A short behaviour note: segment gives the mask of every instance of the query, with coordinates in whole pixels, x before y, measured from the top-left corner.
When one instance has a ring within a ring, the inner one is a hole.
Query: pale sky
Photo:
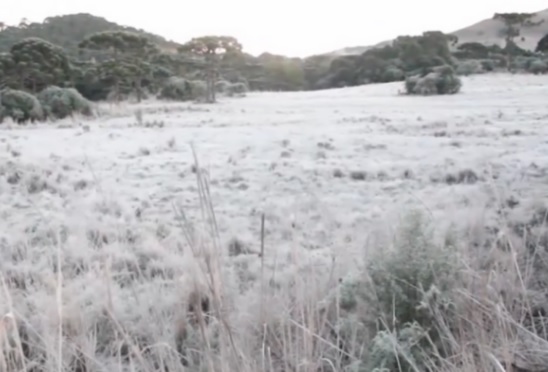
[[[548,8],[548,0],[462,0],[458,1],[420,0],[275,0],[268,1],[248,0],[150,0],[146,1],[128,0],[2,0],[2,8],[10,11],[0,13],[0,20],[8,24],[17,24],[24,16],[31,21],[40,21],[49,16],[77,13],[90,13],[120,24],[141,28],[181,43],[195,36],[210,34],[221,34],[234,36],[240,40],[246,52],[257,55],[265,51],[297,57],[302,57],[352,46],[366,46],[407,34],[412,35],[429,30],[454,31],[490,17],[496,12],[534,12]]]

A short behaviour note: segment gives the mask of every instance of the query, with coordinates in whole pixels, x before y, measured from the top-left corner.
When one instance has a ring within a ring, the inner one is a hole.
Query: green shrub
[[[201,100],[205,99],[207,90],[207,83],[201,80],[193,80],[188,83],[190,83],[191,95],[193,100]]]
[[[160,92],[159,98],[164,99],[171,100],[184,101],[192,99],[191,91],[191,87],[189,82],[185,79],[177,77],[170,77],[162,88]]]
[[[249,90],[247,84],[244,82],[240,82],[232,83],[225,80],[220,80],[216,82],[215,87],[216,92],[230,97],[239,96],[245,96],[245,93]]]
[[[186,79],[178,77],[172,77],[165,83],[160,92],[159,98],[163,99],[179,101],[187,101],[194,100],[205,97],[206,85],[203,81],[196,80],[190,81]]]
[[[7,89],[0,92],[0,123],[4,118],[9,117],[19,123],[24,123],[29,121],[33,122],[37,120],[44,120],[44,114],[42,106],[36,97],[26,92],[17,90]]]
[[[226,90],[226,94],[229,96],[245,96],[245,95],[248,90],[248,88],[246,84],[242,82],[238,82],[236,83],[232,83],[227,86]]]
[[[542,74],[548,72],[548,62],[538,57],[519,56],[514,58],[511,62],[511,70],[518,72],[527,72],[537,74]]]
[[[456,71],[458,75],[462,75],[466,76],[475,74],[479,74],[484,72],[483,66],[481,62],[477,60],[465,60],[467,61],[462,61],[457,64],[457,68]]]
[[[50,86],[39,93],[37,97],[40,102],[41,103],[47,117],[56,119],[60,119],[71,116],[75,113],[79,113],[88,116],[92,114],[92,104],[86,99],[74,88],[62,88],[55,86]]]
[[[494,60],[490,59],[486,59],[480,61],[483,70],[487,72],[491,72],[495,70],[498,64],[498,62]]]
[[[424,70],[423,74],[410,76],[405,80],[405,87],[408,94],[417,95],[432,95],[455,94],[459,92],[462,85],[460,78],[456,74],[453,68],[447,65],[444,65]]]
[[[535,74],[543,74],[548,72],[548,63],[545,61],[538,59],[532,61],[531,62],[528,68],[528,71]]]
[[[225,80],[220,80],[215,83],[215,88],[217,93],[221,94],[225,94],[227,91],[228,87],[231,83]]]
[[[400,81],[404,80],[405,76],[405,74],[403,70],[397,67],[393,66],[390,66],[385,69],[382,77],[382,81],[387,82],[391,82]]]
[[[423,365],[447,348],[442,334],[444,327],[454,326],[454,311],[451,307],[454,301],[454,289],[458,287],[460,270],[455,241],[451,235],[447,235],[443,242],[437,242],[434,235],[420,213],[411,213],[404,221],[395,235],[392,247],[377,247],[372,255],[369,255],[364,274],[360,277],[344,281],[340,289],[340,312],[347,317],[357,313],[361,318],[356,321],[356,326],[361,323],[368,326],[371,339],[361,341],[369,344],[369,354],[364,361],[367,371],[384,370],[392,372],[401,371],[431,370]],[[442,326],[438,321],[441,317],[444,322]]]

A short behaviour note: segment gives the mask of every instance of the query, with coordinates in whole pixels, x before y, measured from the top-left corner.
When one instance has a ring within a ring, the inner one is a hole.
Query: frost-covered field
[[[216,105],[147,102],[139,105],[102,105],[100,119],[73,119],[47,125],[25,126],[0,126],[0,264],[6,296],[0,296],[0,312],[14,310],[36,328],[56,356],[57,322],[61,302],[65,326],[79,338],[75,342],[105,368],[118,360],[100,349],[106,336],[95,329],[107,307],[129,334],[150,336],[154,343],[173,345],[179,309],[183,310],[190,279],[203,273],[188,243],[178,215],[182,210],[190,223],[203,219],[191,144],[195,147],[201,172],[207,177],[220,237],[219,248],[214,251],[223,270],[220,274],[231,325],[242,334],[257,326],[260,303],[261,258],[253,254],[229,257],[229,248],[239,244],[257,253],[260,249],[261,214],[265,212],[265,270],[269,283],[290,281],[313,269],[315,288],[353,272],[371,248],[383,248],[376,239],[378,231],[391,231],[404,212],[420,208],[442,231],[454,223],[459,229],[495,224],[502,208],[509,211],[508,218],[527,218],[548,195],[548,76],[491,75],[465,78],[463,92],[454,96],[426,97],[399,96],[400,83],[304,93],[253,93],[241,99],[224,99]],[[283,301],[272,295],[266,307],[271,313],[282,312]],[[212,238],[206,223],[198,236]],[[251,342],[242,335],[239,342]]]

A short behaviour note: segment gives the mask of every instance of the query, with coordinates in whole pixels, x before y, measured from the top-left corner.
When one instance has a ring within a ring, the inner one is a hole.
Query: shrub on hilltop
[[[44,120],[44,111],[38,99],[31,94],[23,91],[10,89],[7,89],[0,92],[0,123],[4,118],[9,117],[19,123],[24,123],[29,121]]]
[[[61,88],[57,86],[50,86],[39,93],[37,97],[41,104],[47,117],[57,119],[62,119],[66,117],[71,116],[75,113],[79,113],[88,116],[92,114],[92,107],[90,102],[86,99],[74,88]]]
[[[436,95],[455,94],[459,92],[462,86],[461,80],[457,75],[452,67],[447,65],[443,65],[425,70],[420,74],[407,77],[405,83],[406,93],[412,95]]]

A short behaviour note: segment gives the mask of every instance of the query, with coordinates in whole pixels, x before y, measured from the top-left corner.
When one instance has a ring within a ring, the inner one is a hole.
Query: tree
[[[0,32],[6,29],[7,27],[6,23],[1,21],[0,22]]]
[[[0,53],[0,90],[2,87],[17,88],[17,79],[14,79],[15,73],[14,62],[12,57],[10,53]]]
[[[129,83],[131,87],[137,94],[137,98],[140,103],[142,96],[142,88],[143,80],[151,73],[152,69],[149,63],[150,59],[159,52],[157,48],[144,36],[135,33],[124,31],[105,31],[90,35],[79,44],[79,48],[83,50],[101,51],[106,59],[100,63],[101,67],[99,67],[103,78],[112,80],[117,100],[120,100],[121,86],[122,83]]]
[[[21,19],[18,27],[21,28],[27,28],[29,23],[28,19],[24,17],[24,18]]]
[[[236,38],[228,36],[201,36],[203,37],[194,38],[185,44],[178,48],[179,53],[189,53],[197,57],[204,62],[206,73],[206,101],[209,103],[215,103],[215,83],[218,71],[219,62],[225,54],[241,53],[243,47]]]
[[[545,36],[540,39],[538,43],[536,48],[536,52],[543,53],[548,53],[548,34],[545,35]]]
[[[15,44],[11,48],[10,53],[13,64],[13,73],[17,76],[19,86],[34,93],[39,91],[50,85],[64,86],[70,79],[70,66],[69,59],[61,48],[39,38],[28,38]]]
[[[533,13],[495,13],[493,19],[502,21],[504,23],[505,27],[503,31],[506,43],[505,47],[508,69],[511,65],[510,60],[512,55],[514,55],[518,52],[522,51],[515,42],[515,38],[520,36],[522,28],[527,27],[534,27],[539,25],[545,21],[542,20],[535,22],[531,19],[536,15]]]

